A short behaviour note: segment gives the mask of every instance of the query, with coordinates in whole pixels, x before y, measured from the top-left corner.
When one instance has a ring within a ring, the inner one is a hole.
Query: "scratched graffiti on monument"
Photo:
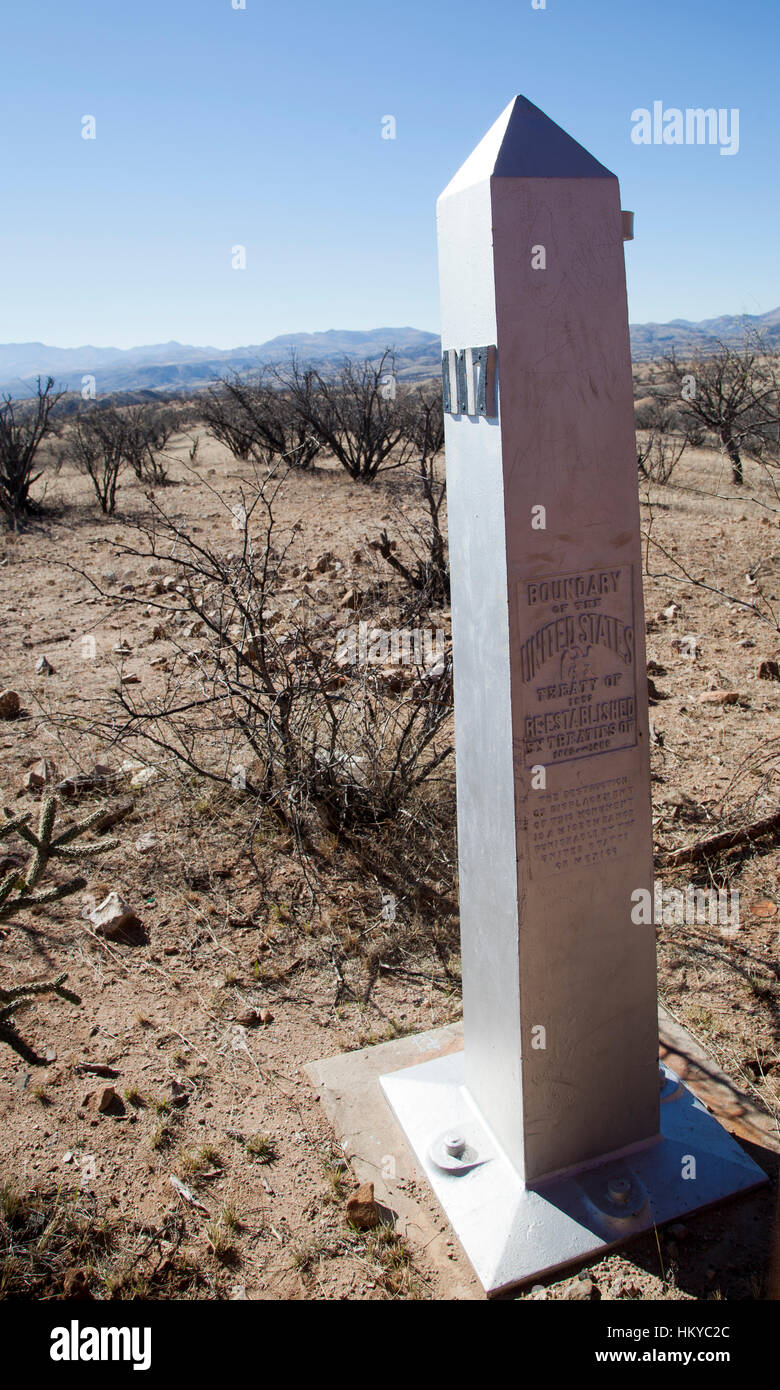
[[[523,581],[517,585],[517,623],[523,637],[519,645],[519,665],[523,689],[523,758],[526,767],[557,764],[633,746],[637,743],[633,579],[632,565],[590,570],[545,580]]]

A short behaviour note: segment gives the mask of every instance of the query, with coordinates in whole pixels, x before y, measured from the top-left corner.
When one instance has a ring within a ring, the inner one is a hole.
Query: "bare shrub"
[[[639,472],[644,478],[662,484],[668,483],[689,442],[688,433],[680,431],[679,411],[656,395],[653,400],[637,407],[635,414],[637,430],[637,460]]]
[[[731,462],[733,484],[741,487],[744,481],[743,454],[757,456],[771,436],[771,400],[777,396],[777,383],[767,365],[759,343],[747,337],[743,347],[737,348],[720,343],[715,351],[682,364],[673,353],[663,359],[667,380],[687,418],[699,426],[714,433]]]
[[[164,451],[177,426],[175,415],[163,406],[146,405],[128,407],[123,413],[123,454],[139,481],[152,486],[162,486],[169,480]]]
[[[112,407],[99,409],[91,407],[78,415],[70,428],[63,451],[64,455],[76,469],[90,478],[101,509],[106,516],[114,514],[119,476],[126,462],[126,426],[120,412]]]
[[[346,357],[340,367],[328,374],[310,366],[303,367],[294,355],[288,367],[277,369],[277,375],[301,424],[322,442],[354,480],[366,482],[375,478],[380,468],[402,467],[412,454],[414,445],[408,437],[405,404],[396,382],[394,354],[388,349],[377,359],[354,360]]]
[[[377,543],[380,555],[405,580],[415,595],[414,607],[434,606],[450,601],[450,582],[447,544],[442,525],[442,510],[446,493],[446,482],[443,470],[437,475],[436,462],[444,447],[444,429],[443,408],[440,390],[420,387],[402,398],[405,440],[413,451],[416,461],[408,466],[414,470],[428,514],[425,524],[419,524],[402,508],[397,508],[399,532],[412,558],[408,563],[395,554],[397,546],[386,530],[382,531]]]
[[[350,672],[335,628],[300,605],[286,621],[278,606],[286,560],[295,532],[280,536],[273,508],[287,469],[269,471],[232,511],[235,542],[226,554],[215,544],[192,535],[152,499],[152,515],[138,526],[139,544],[122,547],[125,554],[174,566],[181,592],[173,591],[176,616],[159,600],[160,613],[202,625],[195,650],[172,637],[178,650],[160,700],[136,704],[129,689],[120,685],[107,727],[114,742],[139,737],[160,754],[213,781],[238,787],[269,809],[306,844],[318,825],[333,833],[352,833],[393,818],[452,751],[445,729],[450,713],[449,680],[420,681],[400,692],[387,689],[378,672]]]
[[[301,413],[296,409],[287,391],[273,381],[270,373],[262,370],[252,378],[243,378],[238,373],[221,379],[208,393],[203,416],[213,435],[229,448],[238,459],[260,462],[282,457],[295,468],[308,468],[322,448],[321,442]]]
[[[54,392],[54,380],[49,376],[43,386],[40,376],[37,380],[37,394],[32,400],[18,401],[5,394],[0,405],[0,509],[11,527],[16,528],[21,520],[30,510],[30,490],[44,470],[35,471],[38,452],[42,441],[54,428],[53,412],[64,392]]]

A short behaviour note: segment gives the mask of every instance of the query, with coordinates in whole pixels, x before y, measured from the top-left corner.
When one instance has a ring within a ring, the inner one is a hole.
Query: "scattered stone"
[[[91,1091],[84,1094],[81,1104],[81,1108],[90,1110],[98,1114],[117,1116],[125,1114],[125,1105],[115,1090],[113,1086],[107,1086],[96,1092]]]
[[[153,832],[149,831],[138,838],[134,844],[139,853],[146,853],[153,849],[157,844],[157,837]]]
[[[780,681],[780,665],[777,660],[771,659],[766,659],[760,663],[758,671],[758,678],[766,680]]]
[[[255,1027],[259,1025],[266,1025],[271,1023],[274,1017],[270,1009],[266,1008],[250,1008],[237,1015],[235,1021],[239,1024],[246,1027]]]
[[[663,667],[660,663],[652,659],[647,662],[647,674],[652,675],[663,676],[667,674],[667,668]]]
[[[100,1091],[97,1101],[96,1108],[100,1114],[111,1113],[119,1107],[123,1108],[122,1104],[113,1086],[106,1086]]]
[[[76,1070],[87,1074],[114,1079],[119,1076],[119,1072],[107,1063],[101,1063],[81,1062],[76,1065]]]
[[[355,610],[359,604],[359,594],[354,588],[350,588],[345,593],[342,599],[342,603],[344,607],[350,610]]]
[[[648,695],[649,703],[652,705],[669,698],[669,694],[659,690],[650,676],[647,677]]]
[[[56,774],[56,765],[52,760],[44,758],[34,764],[24,779],[24,789],[30,791],[38,791],[53,781]]]
[[[0,719],[7,720],[11,720],[17,718],[20,712],[21,707],[20,698],[17,692],[11,689],[7,689],[0,693]]]
[[[88,911],[88,918],[98,934],[110,939],[123,934],[127,930],[140,928],[141,922],[131,908],[114,890],[99,905]]]
[[[55,669],[48,661],[46,657],[42,655],[35,663],[35,673],[39,675],[50,675],[55,673]]]
[[[359,1186],[346,1202],[346,1212],[347,1220],[359,1230],[368,1230],[377,1226],[380,1221],[380,1209],[374,1198],[374,1185],[371,1181]]]
[[[169,1100],[171,1105],[176,1108],[183,1108],[189,1105],[190,1096],[187,1087],[175,1079],[170,1083],[169,1090]]]
[[[593,1280],[588,1277],[580,1277],[570,1281],[564,1286],[560,1296],[562,1300],[571,1301],[592,1301],[600,1298],[600,1293]]]
[[[121,766],[120,770],[122,774],[129,777],[131,787],[137,789],[149,784],[157,775],[156,769],[142,764],[135,760],[126,760]]]
[[[745,698],[745,696],[736,691],[717,689],[702,693],[699,697],[699,702],[702,703],[722,706],[729,705],[735,705],[741,700]]]

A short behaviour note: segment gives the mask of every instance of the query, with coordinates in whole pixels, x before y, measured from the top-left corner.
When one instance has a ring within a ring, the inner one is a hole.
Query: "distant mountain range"
[[[177,342],[127,349],[84,347],[65,349],[34,343],[0,345],[0,391],[19,396],[28,395],[38,375],[54,377],[59,388],[80,392],[84,375],[95,375],[97,392],[102,396],[119,392],[151,392],[156,393],[193,392],[210,384],[216,377],[253,370],[264,364],[285,363],[294,351],[300,359],[321,367],[340,362],[344,357],[377,358],[388,347],[395,348],[397,376],[407,379],[423,378],[440,369],[440,336],[410,327],[387,327],[364,331],[338,330],[280,335],[264,343],[225,350],[184,345]]]
[[[636,360],[646,360],[662,356],[674,350],[681,356],[714,347],[719,342],[735,345],[743,343],[746,332],[758,332],[767,347],[775,351],[780,350],[780,307],[761,315],[722,316],[698,322],[692,322],[681,319],[662,324],[630,324],[632,357]]]
[[[436,334],[408,327],[387,327],[364,331],[339,330],[281,335],[261,344],[225,350],[184,345],[174,342],[124,349],[105,347],[56,348],[40,343],[0,344],[0,392],[18,397],[29,395],[37,376],[53,376],[59,388],[80,392],[84,375],[94,375],[100,396],[121,392],[170,394],[197,391],[221,375],[250,371],[264,364],[286,361],[294,350],[300,359],[323,367],[348,357],[375,358],[387,347],[394,347],[398,377],[413,381],[439,372],[440,340]],[[706,351],[720,341],[736,344],[743,340],[746,329],[758,331],[771,349],[780,350],[780,307],[763,315],[724,316],[695,323],[685,320],[631,325],[632,356],[638,361],[653,359],[673,350],[682,355]]]

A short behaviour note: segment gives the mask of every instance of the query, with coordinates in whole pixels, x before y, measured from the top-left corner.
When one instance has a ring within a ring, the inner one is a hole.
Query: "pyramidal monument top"
[[[612,178],[616,177],[581,145],[525,97],[518,95],[512,99],[441,194],[440,201],[459,191],[489,178],[589,178]]]

